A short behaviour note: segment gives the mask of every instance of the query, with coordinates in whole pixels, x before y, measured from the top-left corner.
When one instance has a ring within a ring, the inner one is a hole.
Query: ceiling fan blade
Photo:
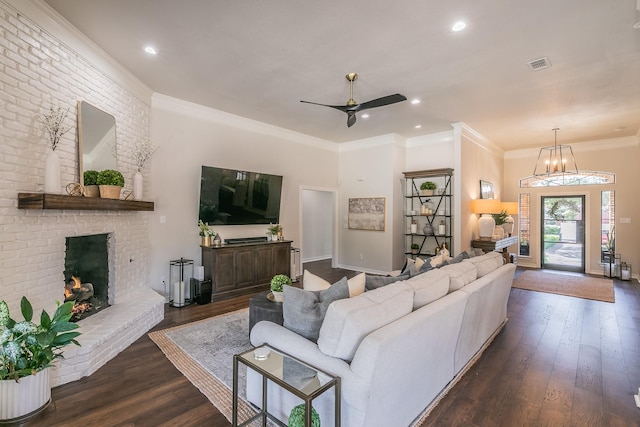
[[[401,102],[407,100],[406,96],[399,94],[393,94],[362,103],[357,106],[357,111],[361,111],[367,109],[379,107],[396,103]]]
[[[318,103],[307,101],[302,100],[299,102],[306,103],[316,105],[323,106],[336,109],[345,112],[347,112],[348,107],[347,106],[339,105],[330,105]]]
[[[347,126],[349,127],[353,126],[356,122],[356,113],[353,111],[347,111],[348,116],[347,121]]]

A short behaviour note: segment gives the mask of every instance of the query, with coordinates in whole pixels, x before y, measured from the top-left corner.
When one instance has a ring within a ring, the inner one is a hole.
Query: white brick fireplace
[[[0,0],[0,299],[6,300],[14,317],[19,317],[19,300],[25,294],[38,314],[43,307],[51,314],[55,309],[55,301],[63,301],[65,242],[66,237],[110,233],[110,307],[80,322],[80,347],[68,346],[64,358],[52,375],[53,385],[62,384],[92,373],[160,321],[163,317],[164,298],[152,290],[149,282],[150,238],[151,212],[48,210],[23,210],[17,208],[18,192],[43,192],[45,157],[49,148],[39,117],[52,105],[70,109],[67,124],[74,128],[64,136],[56,151],[61,159],[62,179],[64,184],[78,181],[76,122],[76,102],[83,99],[116,117],[117,168],[125,176],[125,190],[131,190],[135,164],[131,151],[134,141],[150,137],[150,97],[124,77],[120,80],[94,64],[98,63],[88,48],[81,51],[74,48],[87,40],[70,40],[77,36],[72,30],[53,25],[57,32],[47,26],[46,4]],[[145,194],[149,194],[150,189],[146,178]],[[60,34],[70,36],[62,41]]]

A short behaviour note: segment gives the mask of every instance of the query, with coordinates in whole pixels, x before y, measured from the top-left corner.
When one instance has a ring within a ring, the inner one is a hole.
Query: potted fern
[[[124,177],[119,171],[107,169],[99,172],[97,179],[97,183],[99,186],[101,198],[119,199],[121,190],[124,185]]]
[[[54,360],[62,357],[62,348],[71,343],[79,345],[76,339],[81,333],[71,331],[80,327],[75,323],[70,322],[74,302],[70,301],[58,306],[52,318],[44,309],[41,314],[39,325],[32,322],[33,316],[32,306],[26,297],[22,297],[20,306],[24,320],[19,322],[11,318],[6,301],[0,301],[0,394],[2,401],[0,408],[0,420],[10,420],[34,413],[45,406],[50,401],[51,391],[49,380],[49,368]]]
[[[286,275],[282,274],[278,274],[273,277],[270,284],[271,289],[274,299],[274,301],[279,302],[283,302],[283,287],[288,286],[292,284],[290,277]]]

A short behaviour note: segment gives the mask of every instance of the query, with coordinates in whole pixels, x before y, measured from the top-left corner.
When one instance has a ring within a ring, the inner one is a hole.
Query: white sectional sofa
[[[465,367],[492,337],[499,331],[506,320],[507,303],[515,269],[513,264],[504,265],[500,253],[490,253],[440,268],[356,296],[331,303],[324,317],[317,344],[283,327],[270,322],[259,322],[251,331],[251,343],[256,346],[266,343],[314,366],[341,378],[341,413],[342,427],[398,427],[411,425]],[[301,402],[274,384],[268,383],[269,412],[286,423],[291,408]],[[333,426],[334,414],[333,393],[326,393],[313,401],[313,406],[320,415],[323,427]],[[262,401],[262,377],[248,369],[247,378],[247,399],[259,407]]]

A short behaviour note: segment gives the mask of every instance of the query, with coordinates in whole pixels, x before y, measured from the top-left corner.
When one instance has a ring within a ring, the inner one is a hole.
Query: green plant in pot
[[[84,190],[83,195],[87,197],[99,197],[98,176],[99,172],[95,170],[88,170],[83,173],[83,178]]]
[[[431,181],[424,181],[420,186],[421,194],[426,196],[430,196],[433,195],[437,187],[435,183]]]
[[[301,404],[296,406],[291,410],[288,421],[288,427],[305,427],[305,404]],[[321,427],[321,424],[319,415],[314,408],[311,408],[312,413],[311,417],[312,419],[311,423],[311,427]]]
[[[100,197],[114,199],[119,199],[121,190],[124,185],[124,177],[119,171],[109,169],[98,172],[97,183],[100,188]]]
[[[33,323],[33,309],[27,298],[21,297],[21,310],[24,320],[19,322],[11,318],[6,301],[0,301],[0,395],[3,403],[0,407],[0,420],[14,419],[35,411],[45,405],[50,399],[49,372],[46,368],[50,367],[55,359],[62,357],[62,348],[71,343],[79,345],[75,338],[79,336],[80,332],[72,332],[78,325],[69,321],[72,315],[73,300],[58,306],[52,318],[44,309],[40,316],[40,325]],[[37,392],[28,389],[41,390]]]
[[[278,274],[273,277],[270,284],[271,290],[275,301],[281,302],[283,297],[283,286],[290,286],[292,283],[290,277],[286,275],[282,274]]]
[[[411,250],[412,254],[418,254],[419,249],[419,245],[415,243],[411,244]]]

